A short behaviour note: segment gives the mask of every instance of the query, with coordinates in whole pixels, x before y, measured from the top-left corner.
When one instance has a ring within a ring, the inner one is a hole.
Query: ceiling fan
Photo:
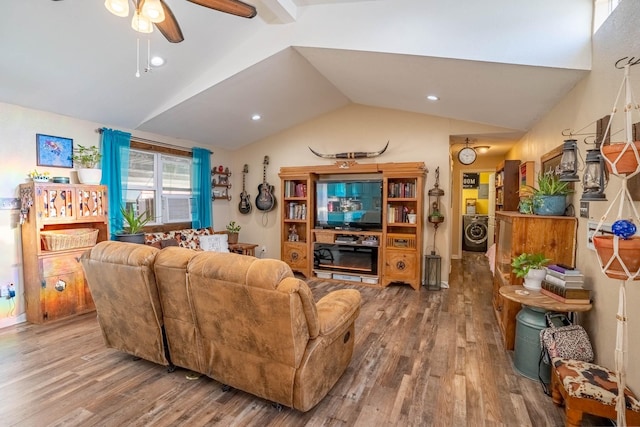
[[[184,37],[177,21],[173,13],[164,0],[131,0],[134,6],[134,16],[132,25],[135,30],[141,32],[152,32],[151,22],[153,23],[168,41],[172,43],[179,43],[183,41]],[[186,0],[198,5],[222,12],[227,13],[246,18],[252,18],[256,16],[257,12],[254,6],[243,2],[239,0]],[[129,8],[128,0],[105,0],[105,7],[112,13],[118,16],[124,17],[128,16]]]

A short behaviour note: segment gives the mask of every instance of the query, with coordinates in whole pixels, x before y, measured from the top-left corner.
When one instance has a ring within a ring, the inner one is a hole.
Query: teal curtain
[[[103,128],[102,131],[102,179],[101,183],[107,186],[108,190],[108,196],[109,210],[108,214],[111,239],[115,240],[115,234],[123,229],[123,219],[119,208],[123,205],[124,195],[126,191],[126,180],[128,173],[131,134],[126,132]]]
[[[201,148],[194,147],[192,150],[193,158],[192,190],[195,203],[195,208],[192,217],[192,227],[199,228],[212,227],[212,209],[211,170],[211,151]]]

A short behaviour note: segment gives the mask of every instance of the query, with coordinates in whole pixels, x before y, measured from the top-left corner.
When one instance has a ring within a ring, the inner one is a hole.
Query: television
[[[378,179],[367,180],[363,179],[342,179],[338,180],[317,181],[316,187],[315,227],[351,230],[382,230],[382,180]]]

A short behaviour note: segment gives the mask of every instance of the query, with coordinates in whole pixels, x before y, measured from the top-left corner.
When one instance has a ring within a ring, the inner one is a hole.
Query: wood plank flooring
[[[518,375],[512,368],[512,354],[504,350],[491,306],[491,276],[484,254],[466,252],[462,260],[454,260],[449,289],[413,291],[409,286],[393,286],[381,289],[315,280],[310,283],[317,299],[333,289],[348,287],[360,290],[363,298],[361,313],[356,324],[355,352],[349,368],[326,398],[310,412],[302,413],[286,408],[279,412],[270,403],[240,391],[223,392],[219,383],[205,377],[195,380],[187,380],[183,369],[168,374],[165,368],[104,347],[94,313],[44,326],[21,324],[0,330],[0,425],[7,426],[296,426],[564,426],[564,415],[541,390],[537,382]],[[589,417],[583,425],[598,425],[603,421]]]

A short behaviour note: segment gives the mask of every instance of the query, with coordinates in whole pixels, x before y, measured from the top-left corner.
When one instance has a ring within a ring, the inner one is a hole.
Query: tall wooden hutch
[[[520,160],[503,160],[498,166],[496,170],[495,181],[495,192],[496,202],[495,211],[517,211],[519,203],[520,173]]]
[[[522,278],[517,278],[511,267],[512,259],[524,252],[531,253],[542,253],[554,263],[560,263],[575,267],[576,246],[577,218],[566,216],[546,216],[521,214],[517,212],[496,212],[496,252],[493,289],[493,306],[498,323],[504,339],[505,349],[513,350],[515,342],[516,315],[520,310],[520,304],[502,297],[499,292],[500,286],[517,285],[522,284]]]
[[[338,161],[335,165],[321,166],[283,167],[280,171],[283,204],[281,212],[281,257],[291,268],[307,277],[317,277],[352,281],[375,286],[385,287],[392,283],[405,283],[418,290],[421,284],[423,247],[424,200],[424,182],[427,170],[423,162],[358,164],[354,161]],[[319,228],[315,222],[315,212],[317,208],[316,187],[319,180],[330,179],[335,176],[356,176],[368,179],[380,179],[382,183],[381,199],[378,207],[382,220],[381,228],[370,230]],[[331,254],[347,253],[358,260],[352,264],[337,262]],[[414,224],[409,222],[405,212],[415,212],[417,219]]]
[[[39,183],[20,184],[20,194],[22,202],[21,223],[23,266],[27,321],[38,324],[94,310],[95,307],[85,280],[79,258],[87,249],[97,242],[109,239],[107,190],[105,186],[96,185]],[[77,238],[78,246],[72,238],[69,243],[53,247],[52,233],[85,236],[90,238]]]

